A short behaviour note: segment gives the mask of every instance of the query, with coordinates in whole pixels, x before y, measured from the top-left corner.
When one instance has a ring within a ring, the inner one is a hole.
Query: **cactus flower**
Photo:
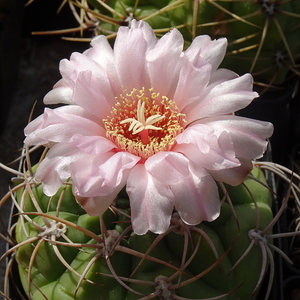
[[[45,105],[61,103],[66,105],[54,109],[46,108],[43,114],[31,122],[25,129],[25,145],[43,145],[50,148],[45,158],[40,164],[34,178],[43,184],[44,193],[48,196],[54,195],[65,180],[72,178],[73,192],[80,205],[92,216],[101,215],[112,203],[116,196],[125,185],[130,200],[133,231],[138,234],[144,234],[149,230],[155,233],[164,233],[169,226],[174,207],[185,224],[195,225],[204,220],[213,221],[219,216],[220,203],[216,180],[233,185],[240,184],[252,168],[251,160],[261,157],[266,148],[266,139],[271,136],[274,127],[269,123],[235,116],[234,112],[247,106],[258,94],[252,90],[253,79],[250,73],[240,77],[232,71],[218,68],[225,55],[227,41],[224,37],[214,41],[208,36],[197,36],[187,50],[183,51],[184,40],[180,32],[175,28],[157,40],[152,29],[146,22],[133,20],[130,27],[120,27],[113,50],[104,36],[96,36],[91,43],[91,48],[83,53],[72,53],[70,60],[63,59],[59,65],[62,78],[44,98]]]

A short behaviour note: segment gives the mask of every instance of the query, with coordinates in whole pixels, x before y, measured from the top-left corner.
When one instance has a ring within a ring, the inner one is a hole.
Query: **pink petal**
[[[159,92],[163,96],[168,96],[169,99],[172,99],[175,91],[178,80],[179,73],[181,64],[181,60],[183,45],[184,41],[182,36],[177,29],[173,29],[162,37],[157,43],[156,46],[147,53],[147,65],[151,83],[151,87],[155,88],[154,92]]]
[[[73,88],[80,73],[86,71],[90,71],[96,79],[97,78],[102,78],[105,71],[103,69],[101,65],[100,65],[96,62],[85,55],[80,53],[75,52],[71,54],[70,60],[64,59],[60,61],[60,72],[66,84],[71,88]]]
[[[90,154],[97,155],[101,155],[112,150],[113,149],[117,146],[105,137],[101,136],[84,136],[80,134],[75,134],[77,135],[74,135],[71,141],[73,145],[77,147],[81,151]]]
[[[242,164],[238,167],[222,170],[208,170],[209,174],[217,181],[219,181],[235,186],[240,184],[245,180],[247,176],[253,168],[253,165],[251,160],[247,159],[239,159],[241,163]]]
[[[131,171],[128,178],[126,189],[130,199],[131,211],[131,216],[133,229],[136,234],[143,235],[149,230],[157,234],[165,232],[169,228],[172,211],[174,206],[173,200],[174,196],[168,187],[168,186],[156,180],[148,173],[143,164],[137,164]]]
[[[114,47],[115,64],[121,85],[129,92],[135,88],[139,90],[143,88],[149,87],[149,80],[148,75],[145,69],[146,59],[146,52],[156,44],[156,39],[150,26],[146,23],[141,22],[134,25],[134,28],[122,27],[119,28]]]
[[[190,106],[185,109],[184,112],[187,116],[187,122],[189,123],[195,120],[206,117],[230,114],[245,107],[251,103],[254,98],[258,96],[257,93],[252,91],[253,77],[249,74],[245,74],[245,75],[231,80],[222,82],[215,85],[210,88],[208,85],[207,91],[202,94],[203,95],[201,100],[198,104],[194,103]]]
[[[210,175],[202,169],[197,167],[191,167],[190,174],[186,179],[185,182],[180,185],[172,185],[171,188],[175,197],[175,206],[178,213],[184,222],[190,225],[196,225],[203,221],[213,221],[220,215],[220,202],[217,185]]]
[[[218,137],[214,135],[209,139],[207,136],[203,138],[200,134],[195,134],[195,138],[199,137],[198,141],[199,143],[198,145],[196,141],[190,141],[190,143],[179,143],[173,150],[182,153],[195,163],[200,166],[208,170],[219,170],[237,167],[240,163],[239,159],[236,158],[236,154],[234,150],[232,141],[228,133],[224,132]]]
[[[75,104],[73,100],[73,90],[69,87],[65,85],[65,86],[54,87],[53,89],[46,94],[43,100],[45,104],[49,105],[61,103],[59,104],[71,104],[69,105]]]
[[[210,37],[206,35],[197,36],[189,47],[184,53],[189,57],[190,60],[194,60],[197,56],[201,56],[202,59],[207,63],[211,64],[213,73],[216,70],[222,61],[225,55],[227,46],[227,38],[221,38],[217,40],[212,41]]]
[[[100,35],[92,39],[91,44],[91,48],[84,52],[85,55],[102,66],[103,70],[105,70],[108,79],[109,79],[112,90],[115,95],[120,95],[122,92],[120,83],[118,79],[114,58],[114,54],[113,50],[106,37],[102,35]]]
[[[140,160],[140,157],[131,154],[126,152],[119,152],[115,154],[112,157],[99,167],[99,174],[104,178],[105,178],[104,184],[113,188],[116,186],[118,186],[123,179],[124,174],[123,174],[125,170],[129,170],[133,168]]]
[[[157,39],[151,27],[147,22],[141,21],[136,21],[134,18],[131,23],[131,29],[134,30],[141,30],[143,35],[143,37],[146,41],[149,49],[151,49],[157,43]]]
[[[105,178],[99,175],[99,167],[115,154],[112,152],[108,152],[101,155],[90,155],[86,154],[80,159],[72,163],[70,167],[71,176],[72,176],[73,183],[76,187],[78,196],[83,197],[91,198],[99,196],[105,196],[111,193],[106,190],[102,188]]]
[[[227,69],[221,68],[212,73],[210,79],[210,87],[211,89],[217,85],[223,82],[228,81],[235,79],[239,77],[236,73],[232,71]]]
[[[106,118],[111,112],[111,108],[115,103],[115,97],[112,91],[109,80],[107,78],[105,73],[101,74],[103,77],[97,77],[92,74],[91,71],[84,71],[79,73],[74,87],[74,92],[73,101],[84,109],[88,113],[95,116],[100,119]],[[100,74],[97,75],[100,76]]]
[[[167,185],[170,184],[178,184],[184,182],[185,177],[189,175],[188,160],[185,156],[180,153],[172,152],[159,152],[154,155],[148,158],[145,163],[145,167],[148,172],[157,180]]]
[[[202,121],[206,125],[210,126],[217,133],[225,131],[229,134],[233,142],[233,146],[237,157],[239,158],[256,159],[261,157],[265,151],[267,146],[267,139],[272,135],[273,131],[273,127],[272,123],[247,118],[230,115],[231,116],[223,116],[211,118],[208,118]]]
[[[86,154],[83,158],[71,164],[71,172],[72,178],[80,196],[83,197],[92,197],[111,195],[115,189],[121,190],[125,184],[130,170],[137,164],[140,158],[129,153],[123,152],[113,153],[115,152],[110,152],[100,155],[90,155]]]
[[[53,109],[45,108],[44,114],[43,114],[27,125],[24,130],[26,137],[24,142],[28,145],[41,145],[50,146],[54,143],[70,141],[74,134],[91,135],[105,135],[105,130],[91,119],[93,119],[90,115],[85,113],[80,107],[71,105]]]
[[[83,54],[87,56],[89,58],[101,65],[102,67],[109,68],[114,68],[114,55],[113,50],[110,44],[107,39],[104,35],[100,35],[95,37],[91,40],[91,48],[87,49]]]
[[[199,150],[197,151],[200,151],[204,153],[209,153],[209,152],[211,148],[211,143],[212,145],[216,143],[216,136],[213,129],[205,124],[196,124],[188,127],[180,134],[176,137],[176,142],[179,144],[194,144]]]
[[[211,70],[211,65],[209,64],[202,65],[199,67],[193,64],[188,60],[185,55],[182,60],[182,66],[180,71],[179,78],[175,93],[173,100],[174,100],[181,111],[188,105],[193,102],[197,102],[201,101],[201,95],[203,90],[209,82]]]
[[[60,143],[53,146],[48,152],[46,156],[39,165],[35,174],[35,178],[38,182],[42,182],[43,188],[44,193],[48,196],[53,196],[57,191],[60,186],[71,176],[70,171],[70,163],[79,159],[83,156],[82,152],[72,145],[68,143]]]
[[[111,194],[103,196],[91,197],[82,197],[78,192],[77,188],[73,185],[73,193],[77,201],[87,213],[91,216],[101,216],[108,208],[112,203],[117,195],[120,191],[119,189],[115,189]]]

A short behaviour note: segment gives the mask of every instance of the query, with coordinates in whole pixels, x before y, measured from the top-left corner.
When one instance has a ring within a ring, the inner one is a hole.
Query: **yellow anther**
[[[103,120],[106,131],[107,138],[113,142],[119,150],[128,152],[140,157],[145,160],[159,151],[170,151],[176,142],[176,136],[183,131],[185,120],[185,115],[181,113],[175,102],[160,94],[155,92],[152,87],[146,91],[143,87],[142,90],[134,89],[130,92],[124,90],[122,94],[116,98],[116,102],[107,118]]]
[[[148,129],[155,130],[160,130],[163,128],[155,126],[153,124],[161,120],[166,116],[162,115],[158,115],[160,114],[153,115],[145,119],[145,102],[140,100],[138,100],[137,111],[137,119],[133,118],[128,118],[124,120],[121,121],[120,124],[131,123],[128,130],[131,131],[134,135]]]

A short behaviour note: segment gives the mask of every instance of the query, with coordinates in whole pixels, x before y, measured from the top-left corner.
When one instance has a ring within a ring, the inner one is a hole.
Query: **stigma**
[[[140,133],[141,140],[143,144],[148,144],[150,141],[148,131],[149,129],[154,130],[160,130],[163,128],[152,125],[166,117],[163,115],[156,114],[151,116],[146,119],[145,116],[145,102],[139,99],[138,101],[137,110],[137,119],[133,118],[128,118],[124,120],[121,121],[120,124],[131,123],[128,129],[130,132],[131,130],[133,135]]]

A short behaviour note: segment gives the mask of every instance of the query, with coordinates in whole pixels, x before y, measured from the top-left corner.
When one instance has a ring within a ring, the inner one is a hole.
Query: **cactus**
[[[236,187],[220,186],[220,198],[228,200],[223,202],[221,216],[215,221],[210,223],[204,222],[197,226],[188,226],[174,213],[170,227],[166,233],[159,235],[151,233],[140,236],[132,233],[130,222],[130,208],[124,192],[120,193],[115,202],[101,217],[89,217],[77,203],[72,193],[72,183],[68,182],[61,187],[56,195],[50,198],[44,195],[41,185],[30,181],[30,177],[28,172],[23,175],[22,182],[16,188],[16,205],[20,214],[15,231],[17,243],[9,252],[16,250],[16,257],[23,286],[29,298],[34,300],[47,299],[97,299],[124,299],[184,299],[220,299],[254,299],[266,270],[267,261],[263,257],[262,252],[259,248],[260,239],[255,237],[268,228],[261,237],[271,233],[272,229],[267,226],[273,219],[271,208],[271,194],[267,187],[263,173],[259,168],[255,168],[243,184]],[[255,245],[249,252],[245,252],[253,239]],[[263,264],[262,270],[256,267]]]
[[[207,34],[214,38],[226,36],[229,42],[227,57],[223,63],[224,67],[232,69],[240,75],[250,71],[254,77],[257,85],[268,87],[276,87],[281,86],[293,75],[299,76],[299,59],[300,45],[299,41],[300,29],[299,25],[300,15],[300,0],[277,1],[273,0],[243,1],[237,1],[227,0],[223,1],[213,0],[194,1],[190,0],[168,0],[162,1],[156,0],[134,0],[110,1],[90,0],[75,3],[69,0],[76,16],[75,5],[82,10],[77,16],[82,30],[94,27],[95,34],[105,34],[110,37],[114,37],[118,27],[122,25],[129,25],[131,19],[145,20],[154,28],[158,36],[172,28],[178,28],[182,33],[188,46],[198,34]]]
[[[28,298],[32,300],[46,300],[127,299],[256,299],[260,286],[270,264],[271,268],[266,300],[270,291],[274,273],[273,251],[282,252],[273,245],[277,235],[272,233],[273,228],[286,204],[289,194],[283,202],[281,209],[274,218],[272,211],[272,195],[262,170],[266,169],[289,181],[282,174],[287,170],[270,163],[258,162],[243,184],[235,187],[220,184],[220,198],[223,202],[220,217],[212,222],[204,222],[196,226],[190,226],[183,223],[174,211],[170,227],[165,233],[158,235],[149,232],[140,236],[133,233],[130,221],[130,207],[125,191],[121,191],[112,206],[101,217],[91,217],[77,204],[72,192],[72,182],[66,182],[52,198],[44,195],[41,185],[32,181],[35,167],[24,173],[12,171],[18,175],[14,189],[2,199],[1,204],[12,196],[19,215],[15,230],[15,244],[2,258],[14,252],[22,284]]]

